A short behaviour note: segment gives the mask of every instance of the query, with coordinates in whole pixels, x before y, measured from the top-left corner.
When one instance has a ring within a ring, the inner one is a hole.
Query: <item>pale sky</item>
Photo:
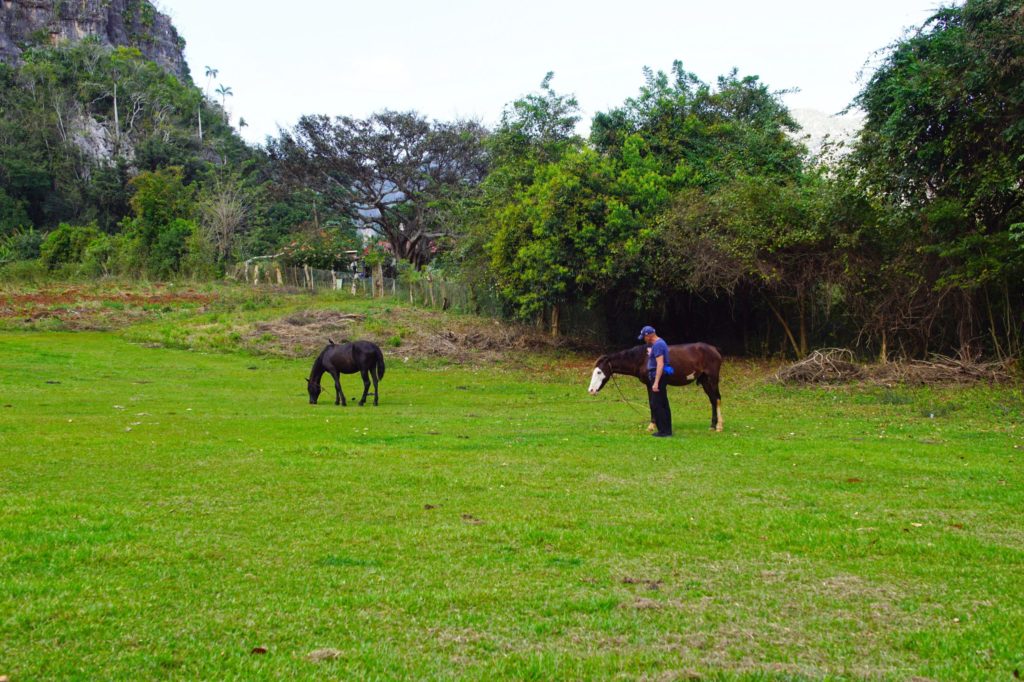
[[[235,92],[227,101],[228,110],[249,122],[242,135],[256,143],[295,123],[302,114],[366,116],[382,109],[415,110],[432,119],[475,118],[490,126],[498,122],[504,105],[537,89],[546,72],[555,71],[554,90],[577,95],[586,124],[596,112],[611,109],[637,93],[643,82],[642,67],[668,71],[676,58],[706,83],[736,67],[741,75],[757,75],[773,90],[800,88],[784,100],[791,109],[842,110],[859,90],[857,75],[876,52],[925,20],[940,3],[936,0],[864,0],[854,3],[825,0],[740,0],[729,3],[686,0],[636,0],[630,3],[605,0],[519,0],[512,2],[393,0],[386,2],[331,0],[157,0],[187,41],[186,57],[197,85],[206,88],[205,66],[220,70],[209,91],[224,83]]]

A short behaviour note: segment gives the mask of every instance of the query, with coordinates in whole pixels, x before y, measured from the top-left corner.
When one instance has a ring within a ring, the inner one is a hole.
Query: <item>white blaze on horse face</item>
[[[592,377],[588,391],[592,395],[596,395],[600,389],[605,379],[605,375],[601,369],[597,367],[595,367],[592,374]]]

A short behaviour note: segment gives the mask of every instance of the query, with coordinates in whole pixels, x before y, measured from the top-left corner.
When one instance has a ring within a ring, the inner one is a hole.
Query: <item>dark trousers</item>
[[[648,389],[648,394],[652,420],[656,425],[658,433],[667,434],[672,434],[672,429],[671,412],[667,392],[667,383],[663,375],[658,392],[654,392],[651,387],[653,383],[654,373],[649,374]]]

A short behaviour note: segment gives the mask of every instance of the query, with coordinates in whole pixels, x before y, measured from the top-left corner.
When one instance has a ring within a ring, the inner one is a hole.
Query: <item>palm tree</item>
[[[215,79],[219,73],[219,69],[216,69],[207,65],[205,68],[205,74],[207,78],[206,95],[208,98],[210,85],[213,79]]]
[[[222,97],[222,108],[226,107],[226,96],[233,96],[233,91],[231,87],[225,86],[221,84],[215,92]]]
[[[220,95],[222,99],[222,109],[224,112],[226,122],[228,119],[226,108],[226,97],[233,96],[233,92],[231,88],[222,84],[221,83],[215,92]]]

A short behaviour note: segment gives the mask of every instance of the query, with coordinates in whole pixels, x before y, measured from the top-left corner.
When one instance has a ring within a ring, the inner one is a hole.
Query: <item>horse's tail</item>
[[[376,357],[377,371],[378,379],[382,379],[384,375],[385,371],[385,364],[382,352],[379,347],[376,350]]]

